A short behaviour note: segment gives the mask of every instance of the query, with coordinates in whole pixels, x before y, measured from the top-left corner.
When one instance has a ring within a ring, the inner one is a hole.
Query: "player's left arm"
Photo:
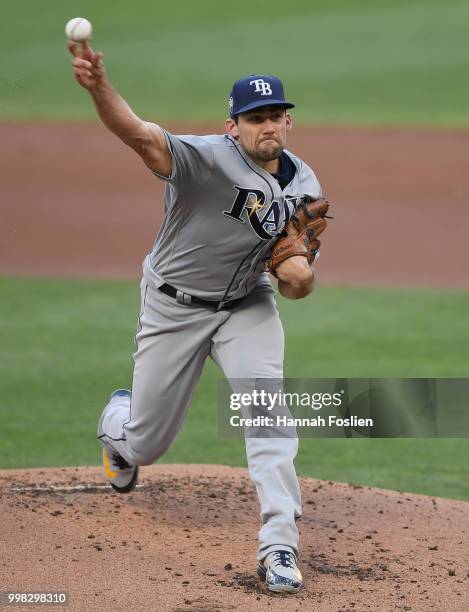
[[[315,283],[315,278],[314,271],[308,262],[306,257],[300,256],[293,256],[281,263],[276,269],[276,273],[278,280],[278,288],[281,295],[286,298],[291,299],[300,299],[305,297],[311,293],[314,289]]]
[[[318,237],[324,230],[327,224],[326,218],[330,203],[322,197],[317,199],[308,198],[298,206],[273,247],[268,267],[271,273],[279,279],[278,287],[281,295],[290,299],[298,299],[306,297],[313,291],[315,278],[312,265],[317,257],[321,243]]]

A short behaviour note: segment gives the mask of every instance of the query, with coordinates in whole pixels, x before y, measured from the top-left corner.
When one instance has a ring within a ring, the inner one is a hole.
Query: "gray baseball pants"
[[[198,305],[182,305],[143,280],[141,286],[142,305],[137,334],[131,400],[126,397],[116,397],[105,407],[98,432],[102,444],[109,450],[116,450],[129,464],[150,465],[163,455],[173,442],[184,420],[196,384],[200,377],[205,360],[209,356],[219,365],[228,379],[283,378],[284,335],[275,300],[275,294],[270,284],[260,284],[239,304],[232,309],[218,311]],[[255,484],[261,508],[258,559],[262,560],[269,552],[280,548],[293,551],[298,557],[299,547],[299,535],[295,520],[301,516],[301,495],[293,461],[299,448],[297,436],[288,438],[246,438],[245,443],[250,476]]]

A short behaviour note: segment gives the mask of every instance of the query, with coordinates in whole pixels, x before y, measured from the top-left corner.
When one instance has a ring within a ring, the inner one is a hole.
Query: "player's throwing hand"
[[[86,41],[79,43],[72,41],[68,41],[68,47],[73,56],[72,64],[75,78],[80,85],[90,91],[95,90],[103,81],[105,77],[104,65],[102,59],[104,55],[100,52],[94,52]]]

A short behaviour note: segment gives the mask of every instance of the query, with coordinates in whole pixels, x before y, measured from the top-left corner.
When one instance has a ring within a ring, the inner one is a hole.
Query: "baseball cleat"
[[[112,392],[110,396],[110,400],[111,400],[115,397],[131,397],[131,391],[128,389],[121,388],[116,390]]]
[[[116,398],[125,397],[131,399],[131,391],[127,389],[117,389],[110,394],[109,400],[102,413],[98,423],[97,432],[97,436],[100,441],[106,436],[103,431],[102,427],[104,418],[108,414],[109,408],[113,406],[114,402],[113,402]]]
[[[260,577],[265,580],[267,588],[271,591],[277,593],[295,593],[299,591],[303,582],[303,578],[301,573],[297,566],[295,555],[292,552],[284,550],[279,550],[269,553],[263,561],[259,563],[257,572]]]
[[[127,493],[133,490],[137,484],[138,474],[138,466],[129,465],[125,459],[115,452],[109,452],[103,447],[103,463],[104,471],[110,482],[113,489],[120,493]]]

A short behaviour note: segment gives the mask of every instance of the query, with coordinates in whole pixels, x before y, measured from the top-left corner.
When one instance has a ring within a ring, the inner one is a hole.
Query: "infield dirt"
[[[0,508],[2,523],[0,578],[3,590],[28,591],[46,590],[70,592],[70,610],[151,610],[179,612],[238,610],[309,610],[329,612],[358,610],[385,611],[467,610],[469,581],[469,503],[301,478],[304,513],[299,523],[302,542],[301,563],[306,587],[296,596],[271,595],[256,575],[257,501],[255,490],[245,469],[216,466],[157,465],[142,468],[141,487],[125,497],[104,486],[104,478],[99,468],[73,468],[0,471]]]

